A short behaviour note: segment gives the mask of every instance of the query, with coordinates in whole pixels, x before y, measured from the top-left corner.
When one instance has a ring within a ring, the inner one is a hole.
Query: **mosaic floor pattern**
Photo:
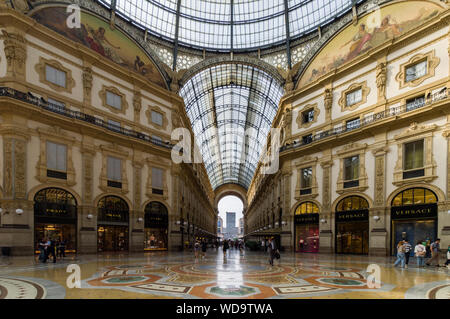
[[[283,254],[281,260],[273,266],[268,265],[267,255],[262,253],[248,252],[242,255],[232,249],[225,260],[221,251],[211,250],[204,259],[196,259],[189,252],[181,253],[164,252],[123,255],[96,255],[69,257],[54,264],[38,264],[35,259],[23,257],[3,258],[0,269],[0,298],[26,299],[57,298],[180,298],[186,299],[211,298],[243,299],[282,298],[322,298],[389,299],[393,298],[450,299],[450,270],[446,268],[436,268],[418,269],[411,263],[409,269],[393,268],[391,257],[341,256],[318,254]],[[81,288],[67,288],[66,282],[70,273],[66,269],[69,264],[77,264],[80,268]],[[375,264],[379,270],[379,281],[376,286],[367,266]]]

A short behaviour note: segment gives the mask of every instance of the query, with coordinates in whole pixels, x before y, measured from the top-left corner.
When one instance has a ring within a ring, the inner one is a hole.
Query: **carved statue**
[[[13,4],[15,10],[20,11],[18,12],[27,13],[29,10],[29,6],[26,0],[12,0],[12,4]]]
[[[140,112],[141,108],[142,99],[141,98],[141,93],[139,91],[135,91],[134,94],[133,99],[133,103],[134,111],[136,112]]]
[[[171,80],[170,86],[170,90],[173,92],[178,93],[178,92],[180,88],[179,82],[187,71],[187,69],[183,69],[178,71],[173,70],[169,67],[167,65],[163,64],[164,68]]]
[[[286,93],[292,92],[294,88],[294,78],[298,71],[300,67],[301,63],[301,61],[297,63],[291,68],[287,68],[289,69],[285,70],[279,67],[277,68],[279,72],[285,81],[284,88]]]
[[[326,110],[329,111],[330,111],[332,107],[333,97],[332,90],[327,88],[328,89],[325,89],[324,105]]]
[[[385,99],[386,80],[387,78],[386,63],[380,62],[382,63],[379,63],[376,69],[376,83],[378,90],[378,98]]]

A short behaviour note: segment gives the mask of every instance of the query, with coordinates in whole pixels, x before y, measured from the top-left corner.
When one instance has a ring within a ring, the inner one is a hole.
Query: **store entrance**
[[[167,250],[168,238],[168,212],[166,207],[162,203],[154,201],[146,205],[145,210],[145,215],[144,244],[144,250]]]
[[[63,189],[57,188],[45,188],[36,193],[34,200],[34,232],[36,253],[39,253],[38,244],[43,240],[51,240],[55,241],[56,245],[64,245],[66,253],[76,252],[77,246],[77,202],[72,194]]]
[[[128,205],[122,198],[115,196],[104,196],[98,203],[98,250],[99,252],[110,251],[127,251],[129,247],[129,210]]]
[[[102,252],[103,251],[128,251],[128,228],[129,227],[125,226],[98,225],[98,251]]]
[[[395,196],[391,204],[391,218],[392,222],[391,227],[391,255],[396,255],[396,247],[399,242],[407,239],[413,248],[419,241],[429,243],[433,241],[437,238],[437,196],[430,190],[423,188],[412,188],[403,191]],[[413,250],[411,250],[411,256],[413,256]]]
[[[368,254],[369,248],[369,206],[367,200],[360,196],[350,196],[341,200],[338,204],[336,210],[336,231],[335,249],[337,254]]]
[[[295,225],[295,251],[298,252],[316,253],[319,252],[319,208],[315,203],[311,202],[304,202],[297,207],[295,213],[294,221]]]

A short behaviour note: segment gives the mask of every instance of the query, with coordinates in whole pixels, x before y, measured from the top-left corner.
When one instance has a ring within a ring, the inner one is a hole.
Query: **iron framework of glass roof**
[[[178,44],[199,49],[229,51],[248,51],[256,49],[289,43],[291,39],[297,38],[314,30],[319,26],[327,24],[351,9],[354,4],[362,0],[97,0],[124,17],[131,20],[135,24],[157,36]]]
[[[246,189],[249,187],[259,160],[274,118],[278,108],[278,104],[283,94],[283,89],[281,84],[264,71],[248,65],[230,63],[217,65],[202,71],[191,78],[179,91],[185,102],[187,114],[189,118],[213,189],[225,183],[233,183],[241,185]]]

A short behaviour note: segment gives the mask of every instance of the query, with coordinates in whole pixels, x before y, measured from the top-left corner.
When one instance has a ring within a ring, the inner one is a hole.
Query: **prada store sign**
[[[295,215],[295,224],[315,224],[319,223],[319,214],[317,213],[313,213],[315,214],[307,214]]]
[[[363,221],[368,221],[369,217],[369,211],[367,210],[356,210],[354,211],[336,212],[336,222],[344,222]]]
[[[421,204],[423,205],[418,205],[400,206],[391,208],[391,218],[394,219],[429,218],[433,218],[437,217],[437,204]]]

